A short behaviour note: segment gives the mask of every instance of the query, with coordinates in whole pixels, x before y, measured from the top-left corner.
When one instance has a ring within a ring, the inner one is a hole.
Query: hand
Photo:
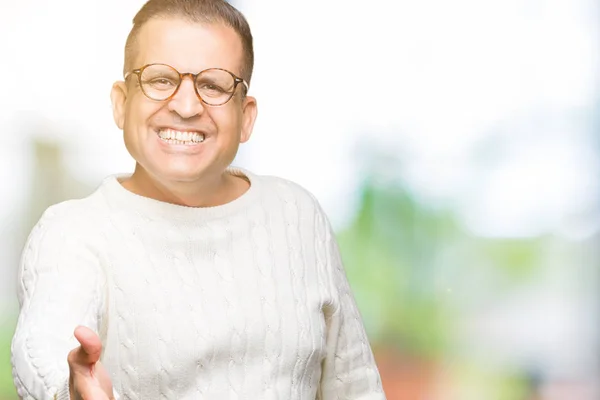
[[[70,372],[69,385],[71,399],[78,400],[114,400],[112,384],[109,375],[102,365],[99,360],[101,354],[102,344],[98,335],[88,328],[80,326],[75,329],[74,334],[80,345],[69,353],[67,360],[69,365]]]

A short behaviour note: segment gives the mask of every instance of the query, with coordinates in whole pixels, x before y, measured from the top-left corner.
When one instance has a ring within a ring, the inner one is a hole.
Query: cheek
[[[125,133],[135,134],[146,129],[149,119],[161,109],[162,105],[158,103],[152,103],[149,101],[144,101],[143,99],[133,98],[126,106],[126,116],[124,124]]]
[[[219,130],[219,136],[228,141],[238,141],[240,134],[242,123],[242,118],[241,113],[236,109],[224,109],[222,110],[214,110],[218,111],[210,115],[215,122]]]

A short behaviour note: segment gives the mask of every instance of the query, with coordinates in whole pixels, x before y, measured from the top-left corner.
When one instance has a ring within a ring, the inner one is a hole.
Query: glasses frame
[[[203,70],[198,73],[182,73],[170,65],[162,63],[150,63],[128,72],[124,76],[124,81],[133,74],[137,75],[138,83],[143,94],[149,99],[155,101],[169,101],[177,94],[185,77],[189,76],[194,83],[194,91],[200,101],[209,106],[221,106],[229,102],[234,95],[238,85],[243,82],[247,94],[249,86],[246,81],[227,70],[222,68],[210,68]],[[216,104],[210,103],[204,100],[198,91],[196,82],[199,75],[210,70],[221,70],[231,75],[234,80],[234,87],[226,101]],[[153,98],[147,94],[142,84],[141,77],[145,69],[156,65],[165,66],[170,68],[179,75],[179,82],[173,93],[165,99],[157,99]]]

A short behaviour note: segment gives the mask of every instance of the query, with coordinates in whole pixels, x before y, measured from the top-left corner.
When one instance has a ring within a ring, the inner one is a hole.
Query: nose
[[[180,86],[177,92],[169,101],[168,106],[169,110],[175,112],[182,118],[186,119],[201,115],[204,110],[204,106],[195,91],[193,79],[188,79],[184,78],[181,82]]]

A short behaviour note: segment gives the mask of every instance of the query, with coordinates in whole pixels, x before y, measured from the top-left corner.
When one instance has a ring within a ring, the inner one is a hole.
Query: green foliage
[[[474,237],[457,222],[451,211],[428,208],[399,185],[382,186],[368,180],[363,187],[361,205],[355,219],[338,237],[344,263],[371,339],[377,344],[393,345],[405,352],[428,358],[437,358],[448,350],[455,325],[453,315],[460,314],[460,302],[469,303],[479,295],[490,295],[501,286],[512,288],[533,278],[542,263],[543,239],[489,239]],[[454,288],[459,292],[451,299],[450,288]],[[480,285],[472,287],[475,279]]]
[[[450,216],[424,209],[408,193],[397,188],[388,188],[367,184],[363,191],[361,207],[353,224],[338,235],[339,242],[345,265],[359,304],[365,316],[365,323],[374,341],[391,343],[407,351],[433,357],[445,348],[448,331],[448,309],[436,298],[434,285],[437,263],[434,249],[454,235],[456,229]]]
[[[10,358],[10,348],[12,337],[14,330],[14,324],[13,323],[0,325],[0,399],[2,400],[17,399],[17,397],[12,378]]]
[[[455,360],[450,364],[451,368],[446,370],[449,379],[453,385],[453,394],[452,398],[460,399],[475,400],[481,399],[492,400],[522,400],[535,398],[534,395],[535,385],[531,377],[526,371],[519,369],[513,369],[497,368],[471,363],[465,360]]]
[[[544,246],[544,239],[501,239],[484,241],[480,240],[480,244],[478,247],[481,257],[492,263],[496,269],[502,270],[507,278],[511,281],[522,281],[533,277],[539,265]]]

